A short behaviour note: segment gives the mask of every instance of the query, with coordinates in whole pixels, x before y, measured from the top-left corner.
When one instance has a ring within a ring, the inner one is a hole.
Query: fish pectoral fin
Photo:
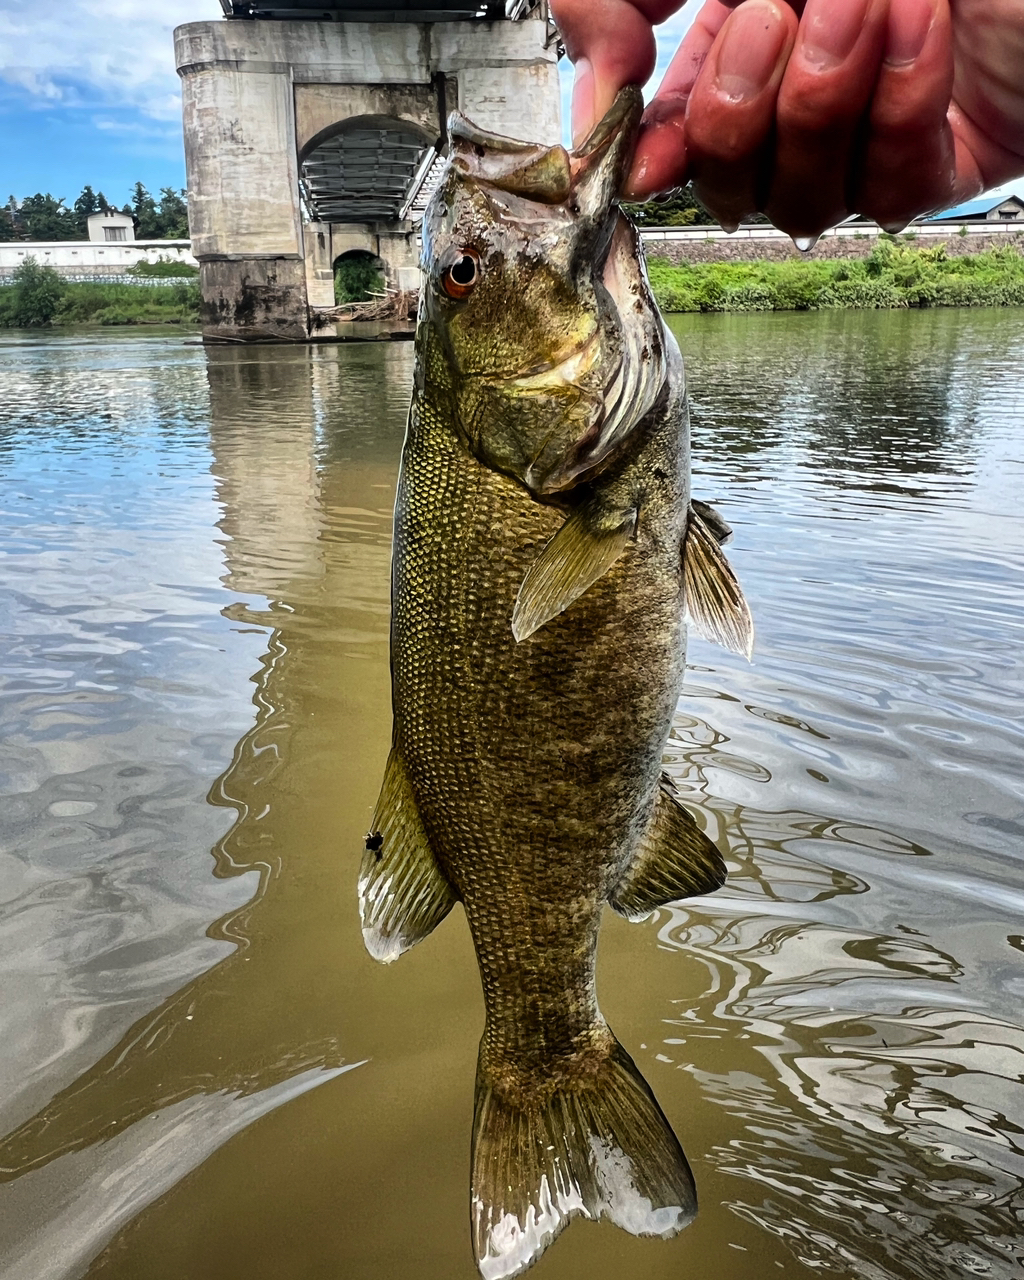
[[[573,1217],[606,1218],[632,1235],[671,1238],[693,1221],[697,1211],[696,1187],[683,1150],[647,1084],[622,1046],[614,1040],[605,1058],[573,1076],[571,1070],[551,1088],[552,1075],[539,1079],[536,1096],[530,1097],[528,1079],[519,1090],[504,1091],[478,1066],[473,1136],[471,1221],[477,1266],[484,1280],[508,1280],[529,1268]],[[525,1074],[517,1063],[513,1078]]]
[[[654,909],[667,903],[712,892],[724,884],[727,872],[721,853],[677,800],[671,782],[664,776],[652,820],[636,854],[610,898],[610,905],[620,914],[632,920],[644,920]]]
[[[371,957],[388,964],[429,934],[451,909],[458,897],[438,866],[430,846],[400,754],[394,747],[390,754],[360,870],[358,892],[364,942]]]
[[[750,611],[737,578],[719,544],[718,529],[704,518],[699,509],[706,505],[691,503],[688,515],[686,536],[683,548],[684,594],[689,619],[697,633],[709,640],[750,659],[753,647],[754,629]],[[728,528],[715,513],[717,523]]]
[[[512,618],[512,631],[517,642],[525,639],[566,609],[604,575],[621,554],[636,532],[637,508],[610,511],[588,504],[574,513],[551,539],[527,573],[520,587]]]

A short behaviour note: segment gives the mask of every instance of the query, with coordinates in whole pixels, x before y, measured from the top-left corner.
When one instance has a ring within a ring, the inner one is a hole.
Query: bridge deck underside
[[[512,16],[519,17],[532,6],[528,2],[524,10],[523,0],[510,0],[516,11],[509,13],[505,0],[325,0],[220,0],[223,13],[230,18],[333,21],[392,22],[447,22],[459,20],[497,20]]]
[[[413,131],[396,128],[353,128],[336,135],[317,146],[303,161],[301,173],[302,188],[310,215],[317,221],[334,222],[394,221],[420,214],[428,192],[426,179],[435,179],[441,166],[435,150]]]

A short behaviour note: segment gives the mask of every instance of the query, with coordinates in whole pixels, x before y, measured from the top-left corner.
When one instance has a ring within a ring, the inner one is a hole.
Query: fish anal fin
[[[517,642],[525,639],[566,609],[611,568],[634,535],[638,516],[635,508],[616,511],[597,510],[585,505],[575,512],[551,539],[526,574],[520,588],[512,617],[512,631]]]
[[[720,547],[717,533],[691,503],[688,515],[686,536],[683,549],[684,589],[687,612],[694,629],[703,637],[749,659],[753,650],[754,628],[750,611],[736,576]]]
[[[656,908],[667,903],[712,892],[724,884],[727,872],[721,853],[711,840],[700,830],[692,816],[681,806],[667,780],[662,783],[651,822],[634,858],[610,897],[610,904],[618,913],[632,920],[643,920]]]
[[[483,1280],[507,1280],[529,1268],[574,1217],[607,1218],[633,1235],[671,1238],[695,1219],[697,1207],[693,1178],[682,1149],[650,1089],[625,1050],[612,1037],[609,1049],[588,1071],[541,1092],[534,1103],[519,1096],[503,1096],[479,1067],[474,1121],[471,1223],[477,1264]]]
[[[388,964],[429,934],[451,909],[457,896],[435,861],[399,751],[392,748],[360,870],[358,892],[364,942],[372,958]]]

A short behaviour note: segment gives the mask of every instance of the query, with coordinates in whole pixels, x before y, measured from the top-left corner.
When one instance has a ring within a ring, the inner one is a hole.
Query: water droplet
[[[792,238],[795,246],[800,252],[805,254],[813,250],[819,239],[817,234],[812,236],[795,236]]]
[[[727,234],[732,235],[737,231],[739,226],[738,222],[726,222],[720,220],[721,229]]]
[[[909,223],[905,221],[895,221],[881,224],[884,231],[891,235],[897,235],[904,231],[906,227]]]

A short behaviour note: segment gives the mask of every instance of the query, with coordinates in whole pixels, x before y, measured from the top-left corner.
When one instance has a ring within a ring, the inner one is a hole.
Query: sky
[[[174,69],[172,29],[183,22],[221,18],[218,0],[65,0],[59,5],[42,5],[36,0],[0,0],[0,201],[41,191],[72,201],[87,182],[117,205],[127,200],[137,179],[155,193],[165,186],[181,187],[185,185],[178,79]],[[692,3],[659,30],[659,65],[650,88],[654,87],[698,5]],[[563,62],[563,98],[566,120],[572,69]],[[1024,180],[1008,187],[1024,195]]]

